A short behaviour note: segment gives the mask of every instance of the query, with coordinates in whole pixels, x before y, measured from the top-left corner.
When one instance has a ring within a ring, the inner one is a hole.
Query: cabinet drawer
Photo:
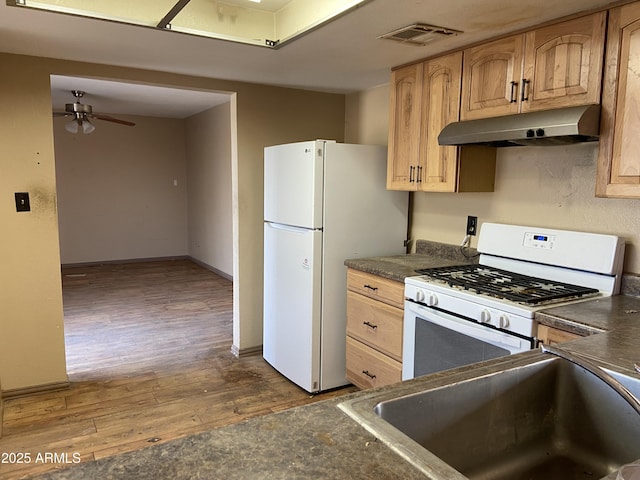
[[[390,356],[399,361],[402,359],[403,315],[403,310],[380,302],[351,291],[347,291],[347,334]]]
[[[396,281],[390,280],[371,274],[352,269],[348,269],[347,274],[347,288],[351,290],[376,300],[384,302],[402,309],[404,306],[404,284]]]
[[[346,338],[346,375],[348,380],[357,386],[363,389],[373,388],[390,384],[400,382],[402,378],[402,364],[352,338],[348,335]]]

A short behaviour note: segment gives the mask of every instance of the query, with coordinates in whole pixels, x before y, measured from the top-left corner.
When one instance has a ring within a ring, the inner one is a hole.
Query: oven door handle
[[[437,310],[413,303],[410,304],[409,310],[414,314],[422,319],[459,333],[495,344],[508,345],[517,348],[522,348],[524,340],[512,335],[494,329],[475,322],[470,320],[464,320],[455,316]]]

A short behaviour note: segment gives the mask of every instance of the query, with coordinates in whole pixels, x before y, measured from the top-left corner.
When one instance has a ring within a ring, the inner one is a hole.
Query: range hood
[[[446,126],[439,135],[438,139],[439,145],[483,145],[496,147],[517,146],[539,146],[564,145],[598,140],[599,130],[600,105],[593,104],[583,106],[571,107],[473,120],[454,122]]]

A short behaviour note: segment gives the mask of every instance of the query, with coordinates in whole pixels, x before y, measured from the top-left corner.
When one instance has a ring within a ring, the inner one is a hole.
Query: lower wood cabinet
[[[398,382],[402,380],[402,352],[404,284],[360,271],[349,269],[347,273],[347,314],[346,367],[347,379],[355,385],[364,389],[376,387]]]
[[[359,341],[358,341],[347,335],[347,354],[346,371],[348,380],[357,386],[363,389],[367,389],[390,384],[400,382],[402,378],[402,364]]]
[[[577,334],[558,329],[544,325],[538,325],[538,340],[542,343],[547,345],[551,345],[577,339],[582,337]]]

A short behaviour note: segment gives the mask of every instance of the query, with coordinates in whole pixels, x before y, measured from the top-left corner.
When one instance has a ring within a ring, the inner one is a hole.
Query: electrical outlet
[[[477,232],[477,217],[475,216],[468,216],[467,219],[466,234],[469,235],[475,236]]]

